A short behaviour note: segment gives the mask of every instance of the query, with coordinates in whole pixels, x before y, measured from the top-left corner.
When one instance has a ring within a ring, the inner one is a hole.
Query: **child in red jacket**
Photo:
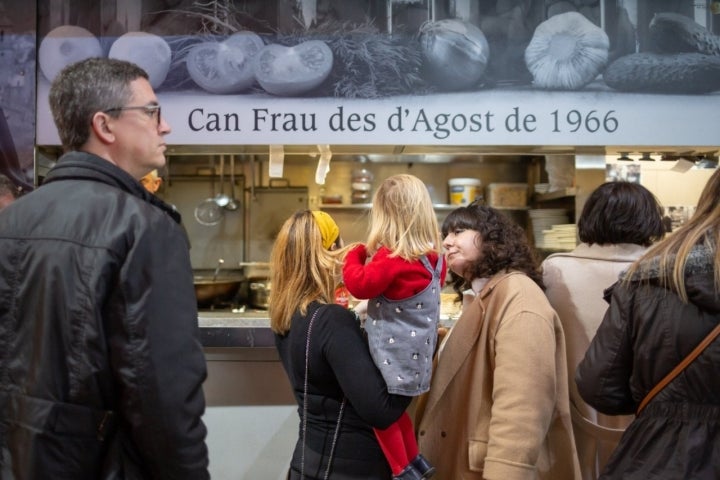
[[[403,174],[388,177],[374,194],[367,245],[359,244],[346,255],[343,270],[343,282],[355,298],[369,299],[365,324],[371,355],[386,381],[389,393],[408,396],[417,396],[429,390],[440,310],[440,291],[445,279],[446,270],[441,248],[437,219],[425,184],[413,175]],[[419,452],[411,419],[406,412],[396,423],[384,430],[374,430],[396,479],[417,480],[430,478],[435,470]]]

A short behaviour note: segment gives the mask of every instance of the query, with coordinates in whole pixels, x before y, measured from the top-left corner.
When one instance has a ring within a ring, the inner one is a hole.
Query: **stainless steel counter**
[[[200,311],[198,315],[201,339],[207,361],[208,377],[204,385],[207,406],[294,405],[295,401],[288,381],[281,364],[275,347],[273,334],[270,329],[268,312],[264,310],[248,310],[241,313],[234,313],[230,311]]]
[[[198,315],[200,330],[201,342],[204,347],[241,347],[245,348],[270,347],[274,348],[274,338],[269,326],[269,318],[267,310],[248,310],[238,313],[227,311],[200,311]]]

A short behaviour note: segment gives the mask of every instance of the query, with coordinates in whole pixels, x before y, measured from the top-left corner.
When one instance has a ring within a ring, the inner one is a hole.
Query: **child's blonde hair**
[[[385,179],[374,194],[370,216],[369,232],[367,242],[368,252],[376,252],[382,245],[392,251],[393,255],[412,261],[433,250],[440,254],[440,237],[438,223],[426,185],[418,178],[409,174],[398,174]]]

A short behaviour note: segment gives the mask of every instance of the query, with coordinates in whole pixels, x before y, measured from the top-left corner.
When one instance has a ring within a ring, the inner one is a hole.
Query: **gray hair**
[[[89,139],[91,120],[95,113],[124,106],[129,102],[132,95],[129,83],[139,78],[149,78],[145,70],[130,62],[107,58],[90,58],[65,67],[58,75],[51,85],[49,96],[49,103],[62,145],[67,150],[79,150]]]

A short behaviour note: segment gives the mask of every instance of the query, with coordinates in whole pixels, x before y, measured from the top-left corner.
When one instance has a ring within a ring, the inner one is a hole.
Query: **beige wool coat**
[[[646,251],[646,247],[632,244],[590,245],[582,243],[571,252],[556,253],[546,258],[543,264],[545,294],[560,317],[566,339],[571,409],[576,446],[583,480],[596,480],[616,447],[625,429],[633,419],[632,415],[609,416],[599,413],[581,398],[574,380],[576,369],[586,352],[609,306],[602,293],[617,281],[621,272],[625,270]]]
[[[564,336],[558,316],[549,304],[542,290],[525,274],[514,272],[495,275],[463,311],[445,343],[432,379],[430,391],[420,398],[417,407],[416,425],[420,450],[437,469],[437,480],[575,480],[580,478],[570,418]]]

